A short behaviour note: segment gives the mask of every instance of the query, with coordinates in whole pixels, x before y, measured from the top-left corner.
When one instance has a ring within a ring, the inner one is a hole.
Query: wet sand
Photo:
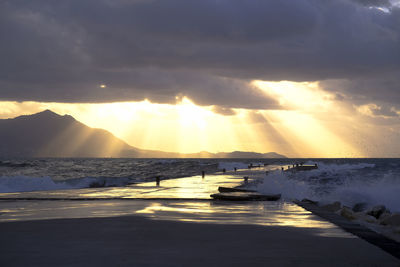
[[[400,260],[377,247],[341,229],[335,225],[290,202],[281,201],[275,202],[227,202],[210,200],[209,195],[216,192],[218,186],[234,186],[241,183],[243,173],[239,173],[234,176],[224,175],[201,177],[191,177],[161,182],[161,187],[155,187],[153,183],[146,183],[123,187],[1,194],[0,199],[0,229],[1,245],[0,266],[400,266]]]
[[[400,261],[379,248],[343,231],[334,225],[293,204],[287,203],[233,203],[202,201],[137,201],[49,201],[32,203],[32,201],[14,201],[0,202],[1,211],[9,210],[0,216],[4,220],[0,223],[1,249],[0,266],[241,266],[400,266]],[[69,219],[56,219],[60,216],[69,217]],[[110,211],[119,211],[114,214]]]

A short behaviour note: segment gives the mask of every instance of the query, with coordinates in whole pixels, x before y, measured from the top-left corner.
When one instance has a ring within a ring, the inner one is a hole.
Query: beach
[[[217,205],[214,215],[209,202],[179,202],[181,208],[174,208],[178,203],[143,201],[103,201],[98,206],[88,203],[48,201],[37,206],[35,210],[53,210],[53,218],[41,219],[41,215],[25,219],[14,214],[14,221],[0,222],[0,233],[2,241],[2,255],[0,259],[0,266],[185,266],[322,266],[399,266],[400,261],[377,247],[348,233],[301,208],[294,212],[289,210],[294,206],[284,208],[279,204],[246,203]],[[115,210],[128,210],[136,215],[107,214],[106,207],[115,207]],[[0,202],[2,208],[17,204],[10,202]],[[32,205],[30,200],[19,203],[20,207]],[[63,211],[65,219],[57,219],[56,213]],[[250,206],[242,216],[239,211],[245,206]],[[52,209],[52,205],[58,205],[60,210]],[[31,207],[27,212],[33,214],[35,209]],[[206,206],[210,208],[209,212],[204,211]]]
[[[400,266],[400,0],[281,1],[269,0],[100,0],[92,1],[0,0],[0,196],[0,267],[17,266],[249,266]]]
[[[265,171],[271,171],[272,165],[253,169],[221,172],[208,175],[162,180],[158,186],[155,181],[134,183],[118,187],[85,188],[42,191],[5,193],[0,194],[0,231],[2,246],[1,266],[219,266],[356,266],[400,266],[397,254],[363,238],[367,235],[384,243],[386,239],[376,233],[369,232],[361,226],[357,226],[357,236],[345,231],[339,221],[324,219],[285,198],[278,201],[214,201],[209,195],[218,191],[219,186],[235,187],[244,184],[244,175],[249,175],[247,182],[254,187],[265,177]],[[399,243],[394,243],[395,250]],[[345,222],[347,226],[353,223]]]

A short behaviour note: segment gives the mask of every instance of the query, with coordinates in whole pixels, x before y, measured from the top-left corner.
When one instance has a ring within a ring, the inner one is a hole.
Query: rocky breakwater
[[[357,222],[367,227],[372,230],[384,235],[400,243],[400,213],[396,212],[393,213],[383,205],[379,205],[370,207],[365,203],[358,203],[351,207],[343,205],[338,201],[332,203],[326,204],[321,204],[315,201],[304,199],[300,202],[317,205],[320,208],[326,211],[338,214],[348,220]]]

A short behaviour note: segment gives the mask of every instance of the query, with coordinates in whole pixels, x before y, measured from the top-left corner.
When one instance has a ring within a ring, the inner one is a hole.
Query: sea
[[[252,184],[260,193],[271,194],[281,193],[284,200],[302,199],[306,198],[324,203],[338,201],[350,207],[358,203],[364,203],[370,206],[377,205],[384,205],[393,212],[400,212],[400,159],[377,158],[359,159],[217,159],[157,159],[73,158],[37,158],[33,159],[0,159],[0,193],[73,189],[96,187],[110,187],[117,186],[121,187],[134,183],[153,181],[158,177],[165,179],[171,179],[199,175],[203,171],[208,174],[219,172],[223,170],[245,169],[250,165],[274,166],[267,171],[261,169],[257,175],[257,183]],[[318,169],[299,172],[285,172],[280,169],[297,163],[318,165]]]

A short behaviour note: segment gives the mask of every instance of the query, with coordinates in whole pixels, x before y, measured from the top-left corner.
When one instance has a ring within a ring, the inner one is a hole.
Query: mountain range
[[[265,153],[243,152],[239,151],[229,152],[212,153],[204,151],[198,153],[186,154],[153,150],[144,150],[129,145],[109,132],[103,129],[98,129],[89,127],[73,118],[69,115],[62,116],[46,109],[45,111],[30,115],[25,115],[10,119],[0,119],[0,157],[6,158],[17,157],[119,157],[146,158],[284,158],[284,156],[274,152]]]

